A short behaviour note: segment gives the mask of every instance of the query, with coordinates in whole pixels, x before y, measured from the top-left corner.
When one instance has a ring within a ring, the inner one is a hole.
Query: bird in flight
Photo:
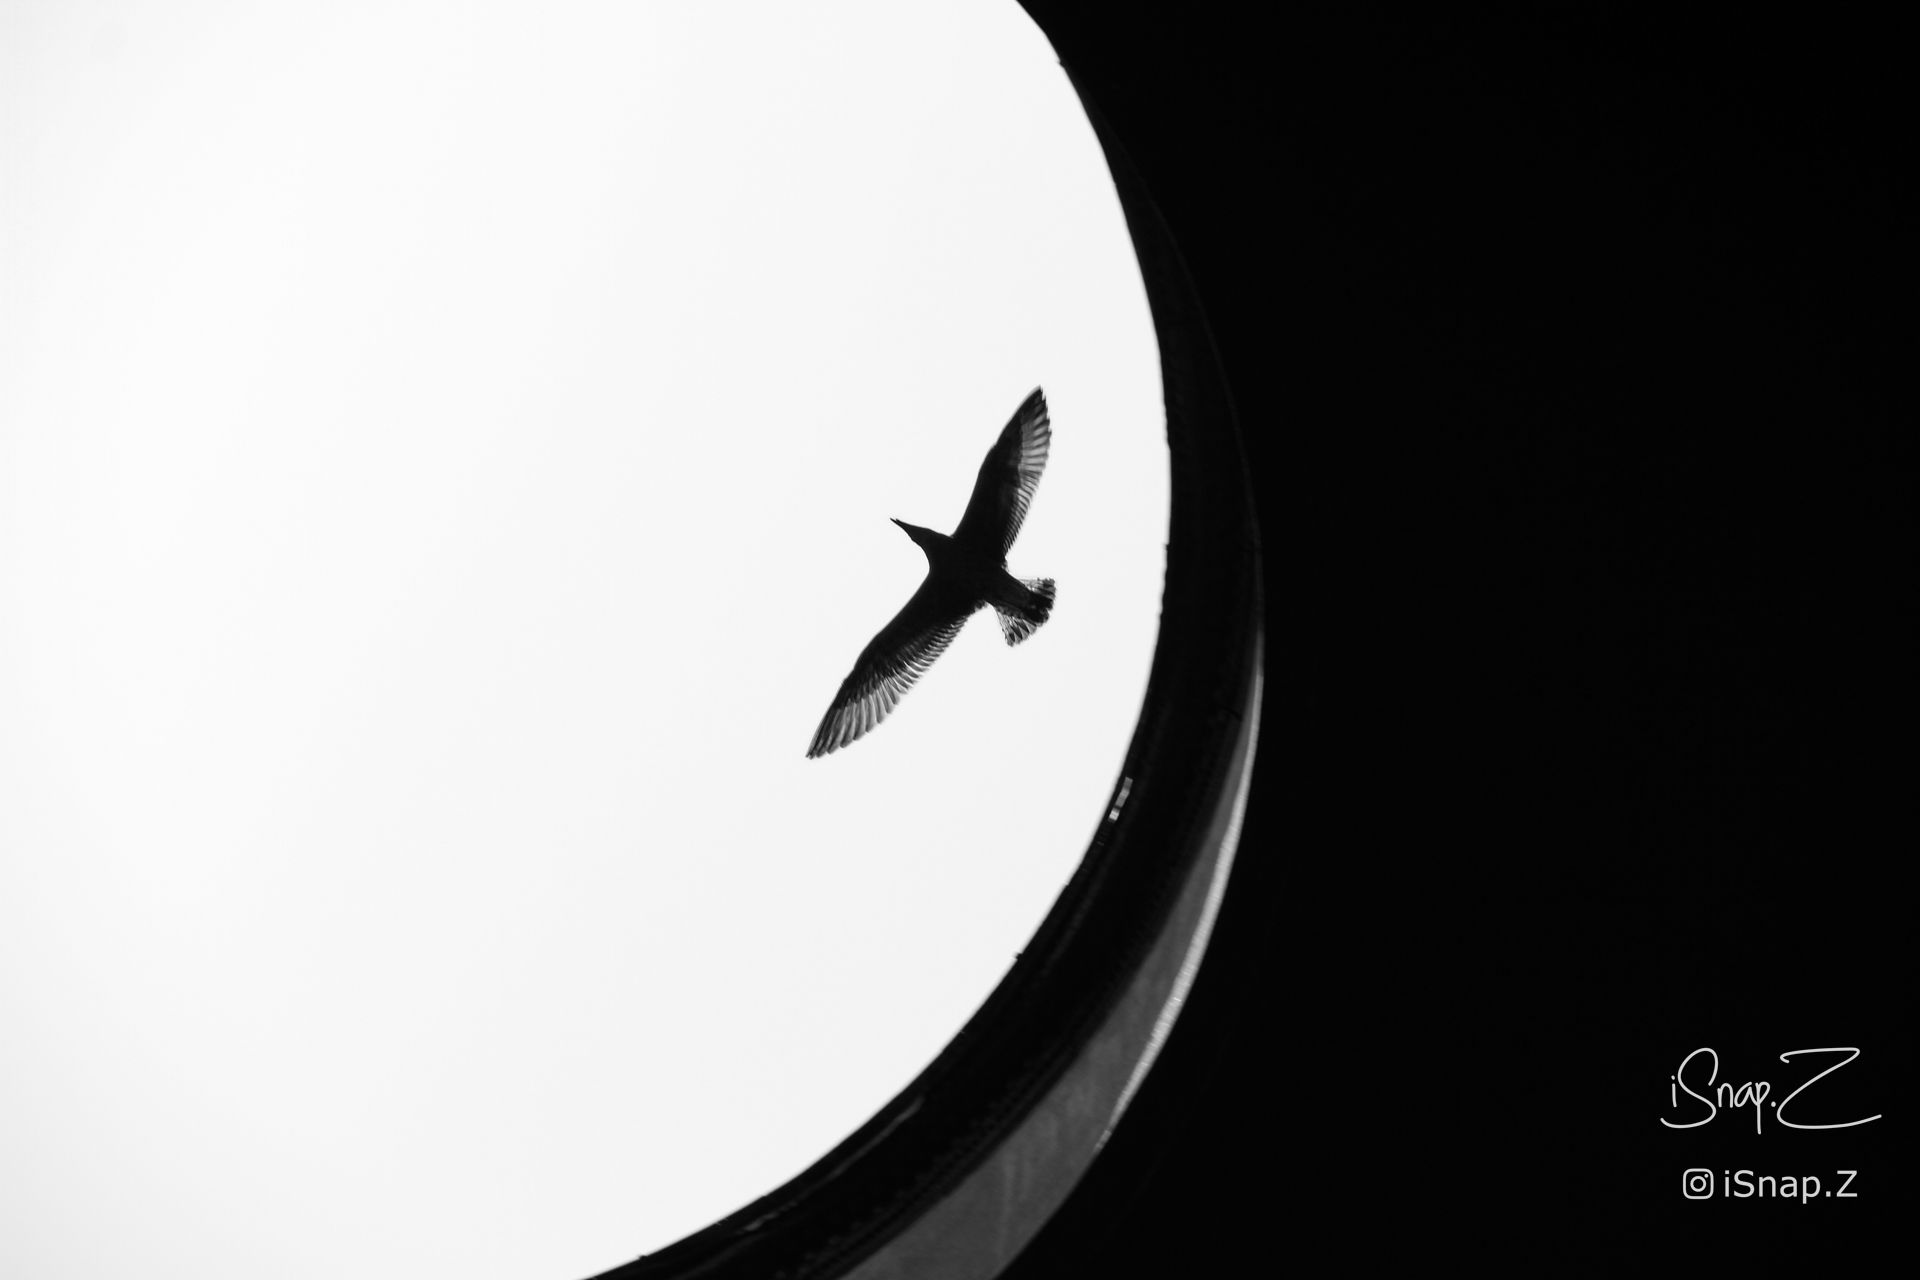
[[[1057,594],[1053,579],[1016,579],[1006,571],[1006,556],[1021,528],[1049,455],[1050,425],[1044,394],[1037,387],[1020,406],[984,459],[965,512],[951,536],[899,520],[893,520],[924,552],[930,565],[925,579],[907,603],[862,651],[814,735],[807,757],[823,756],[854,741],[879,724],[949,644],[975,610],[993,605],[1008,646],[1019,644],[1048,619]]]

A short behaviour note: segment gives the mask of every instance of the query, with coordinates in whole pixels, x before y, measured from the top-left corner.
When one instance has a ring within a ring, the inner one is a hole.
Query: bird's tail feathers
[[[1029,636],[1048,620],[1056,597],[1056,585],[1053,579],[1020,580],[1031,594],[1031,599],[1025,610],[1011,610],[996,604],[996,614],[1007,644],[1014,647]]]

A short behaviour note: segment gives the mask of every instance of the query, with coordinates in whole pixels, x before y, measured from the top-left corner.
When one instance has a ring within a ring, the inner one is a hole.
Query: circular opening
[[[805,1168],[923,1069],[1015,960],[1107,812],[1151,660],[1168,512],[1158,364],[1134,255],[1098,144],[1045,42],[1016,7],[708,6],[67,7],[24,5],[0,59],[0,242],[8,255],[0,340],[0,1010],[15,1048],[0,1064],[5,1273],[274,1272],[294,1240],[316,1274],[580,1275],[681,1237]],[[883,726],[827,760],[803,758],[812,729],[861,648],[915,588],[926,563],[888,517],[950,530],[998,429],[1036,383],[1051,401],[1055,448],[1009,568],[1060,583],[1055,616],[1016,650],[978,616]]]

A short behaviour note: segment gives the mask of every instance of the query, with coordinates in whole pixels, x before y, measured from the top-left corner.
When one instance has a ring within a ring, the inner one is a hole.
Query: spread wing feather
[[[944,652],[969,616],[970,610],[956,615],[938,599],[930,576],[901,610],[863,650],[819,726],[807,754],[809,758],[825,755],[854,741],[880,723],[931,664]]]
[[[1037,387],[1017,410],[983,461],[966,510],[953,535],[954,541],[1004,560],[1019,532],[1046,464],[1050,447],[1050,423],[1044,393]]]

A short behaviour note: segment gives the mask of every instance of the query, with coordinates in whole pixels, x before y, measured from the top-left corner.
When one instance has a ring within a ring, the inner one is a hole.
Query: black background
[[[1914,444],[1895,411],[1912,289],[1896,252],[1899,41],[1822,11],[1673,14],[1599,5],[1441,7],[1389,18],[1356,5],[1202,6],[1025,2],[1140,171],[1179,243],[1211,321],[1259,489],[1268,614],[1266,695],[1253,800],[1216,941],[1172,1043],[1119,1135],[1013,1275],[1203,1274],[1462,1262],[1489,1270],[1771,1269],[1913,1256],[1893,1224],[1910,1220],[1911,920]],[[1770,1080],[1777,1102],[1812,1071],[1782,1051],[1857,1045],[1863,1056],[1795,1103],[1801,1122],[1886,1116],[1859,1129],[1796,1133],[1746,1111],[1685,1132],[1667,1130],[1669,1077],[1693,1048],[1716,1048],[1722,1081]],[[1857,1167],[1853,1200],[1685,1202],[1680,1171],[1692,1166],[1797,1175]]]

